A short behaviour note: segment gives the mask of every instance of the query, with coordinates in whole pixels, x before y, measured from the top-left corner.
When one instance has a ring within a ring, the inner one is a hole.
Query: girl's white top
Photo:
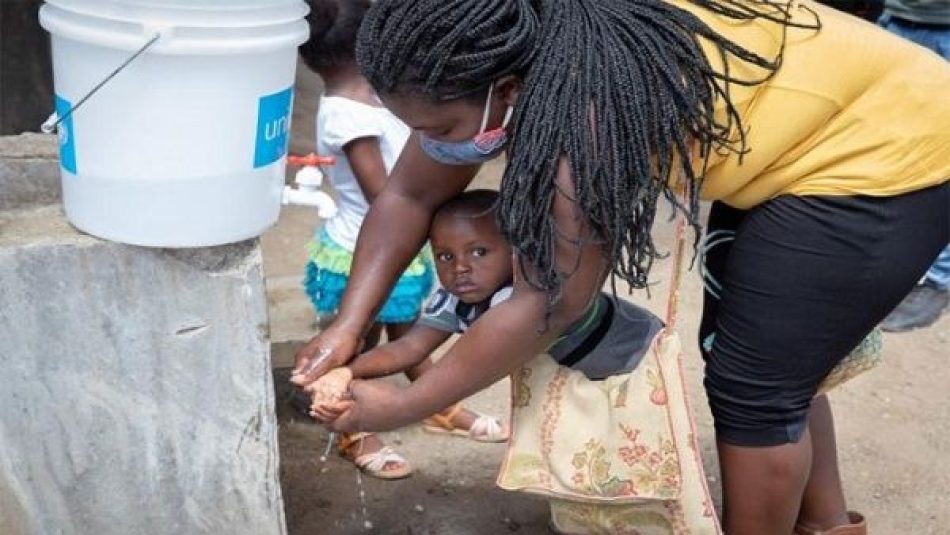
[[[343,149],[345,145],[360,138],[373,137],[378,139],[387,175],[391,172],[410,134],[410,129],[386,108],[370,106],[344,97],[322,96],[316,120],[317,154],[336,157],[335,165],[327,169],[327,175],[337,195],[338,213],[326,223],[325,229],[333,240],[350,251],[354,250],[359,231],[370,205],[362,191]]]

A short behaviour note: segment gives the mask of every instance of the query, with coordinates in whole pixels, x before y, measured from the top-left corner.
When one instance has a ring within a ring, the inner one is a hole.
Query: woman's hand
[[[341,432],[376,432],[389,431],[412,423],[412,418],[407,419],[402,407],[406,392],[402,389],[385,380],[356,381],[350,383],[349,399],[342,401],[328,408],[327,415],[335,415],[335,419],[327,418],[322,422],[332,431]]]
[[[330,370],[346,365],[357,353],[362,340],[360,336],[331,325],[323,332],[315,337],[298,351],[295,357],[295,366],[289,382],[299,387],[306,387],[324,375]]]

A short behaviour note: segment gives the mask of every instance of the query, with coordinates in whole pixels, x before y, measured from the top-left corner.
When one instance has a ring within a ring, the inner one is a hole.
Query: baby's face
[[[512,279],[512,261],[511,250],[498,231],[491,214],[479,217],[449,216],[437,218],[430,233],[430,239],[434,254],[437,273],[443,288],[467,304],[479,303],[491,297],[497,289]]]

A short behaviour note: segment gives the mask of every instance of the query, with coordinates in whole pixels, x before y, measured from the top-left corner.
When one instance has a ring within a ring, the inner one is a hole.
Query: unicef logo
[[[58,127],[58,134],[59,142],[61,146],[66,145],[69,143],[70,136],[68,127],[64,124],[60,124]]]

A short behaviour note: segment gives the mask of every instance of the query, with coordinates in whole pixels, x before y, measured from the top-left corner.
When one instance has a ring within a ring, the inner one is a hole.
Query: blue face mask
[[[486,131],[494,85],[490,87],[483,115],[482,124],[478,135],[469,140],[458,142],[442,142],[420,134],[420,144],[423,151],[431,158],[436,161],[447,165],[464,166],[482,164],[495,158],[503,151],[508,142],[508,137],[506,129],[513,112],[513,108],[508,107],[502,126],[490,131]]]

